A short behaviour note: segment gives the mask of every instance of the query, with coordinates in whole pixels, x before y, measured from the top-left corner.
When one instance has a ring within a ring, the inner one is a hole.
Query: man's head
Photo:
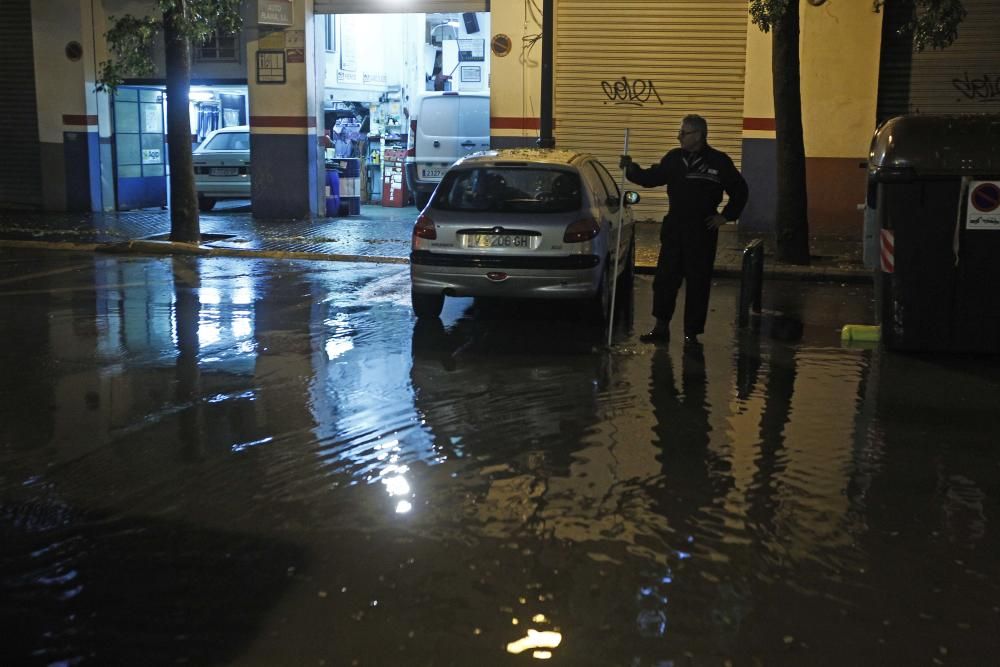
[[[707,140],[707,123],[703,117],[695,114],[691,114],[684,117],[678,134],[678,138],[681,148],[687,151],[695,151],[704,146]]]

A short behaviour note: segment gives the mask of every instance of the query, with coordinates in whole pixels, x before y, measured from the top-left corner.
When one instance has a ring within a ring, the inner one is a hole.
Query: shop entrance
[[[165,208],[169,206],[169,165],[166,147],[165,88],[161,86],[120,86],[114,97],[114,134],[116,210],[130,210],[146,208]],[[247,86],[197,84],[189,89],[192,150],[196,149],[216,131],[225,128],[247,128],[248,119]],[[249,210],[250,188],[244,168],[243,178],[231,178],[235,183],[226,183],[226,178],[211,174],[210,158],[206,161],[203,169],[195,157],[195,189],[208,187],[201,180],[220,181],[211,185],[221,208]]]
[[[124,210],[167,206],[167,183],[165,137],[165,95],[162,89],[138,87],[120,86],[115,94],[114,107],[116,190],[116,209]]]
[[[321,136],[327,172],[327,214],[332,216],[358,214],[362,206],[401,207],[426,201],[429,192],[414,192],[414,183],[406,176],[406,161],[413,158],[417,117],[425,97],[448,95],[456,97],[474,96],[484,101],[487,113],[478,113],[475,120],[484,126],[474,142],[464,142],[478,151],[489,147],[489,104],[490,64],[488,42],[490,15],[488,11],[461,11],[471,4],[483,10],[483,3],[418,2],[436,10],[428,13],[380,14],[341,13],[317,15],[325,42],[323,102]],[[453,133],[456,137],[470,123],[461,121],[456,98]],[[441,172],[462,155],[441,155],[439,160]],[[437,146],[462,145],[462,141],[446,141],[443,134]],[[316,3],[317,13],[332,3]],[[447,119],[437,118],[437,125],[443,125]]]

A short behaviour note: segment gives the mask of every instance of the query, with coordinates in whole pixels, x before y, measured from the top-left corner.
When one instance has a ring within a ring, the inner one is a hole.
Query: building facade
[[[709,143],[731,154],[751,184],[751,199],[740,224],[764,232],[773,229],[775,185],[771,38],[750,23],[745,0],[682,1],[632,0],[616,4],[613,17],[602,0],[554,0],[552,123],[557,146],[590,151],[611,166],[626,148],[641,164],[653,163],[676,144],[675,132],[684,114],[699,113],[709,121]],[[801,4],[801,89],[811,231],[815,234],[860,234],[868,143],[878,121],[900,112],[995,110],[1000,108],[1000,75],[991,69],[1000,58],[992,0],[965,0],[969,14],[952,49],[912,55],[908,41],[895,33],[906,3],[839,3],[820,0]],[[119,165],[113,102],[94,90],[99,66],[108,56],[104,36],[109,16],[153,8],[140,0],[8,0],[0,9],[0,64],[9,86],[0,107],[8,121],[1,131],[10,160],[0,166],[0,206],[52,210],[113,210],[122,200]],[[262,217],[305,217],[323,214],[323,161],[316,148],[323,129],[324,92],[332,75],[327,68],[329,15],[395,12],[399,3],[352,0],[252,0],[244,4],[245,26],[235,46],[239,56],[226,62],[196,62],[192,81],[246,86],[253,147],[253,212]],[[491,140],[494,147],[534,145],[541,127],[542,2],[515,3],[480,0],[416,0],[405,7],[408,12],[489,12],[487,85],[491,92]],[[640,219],[660,219],[668,204],[663,193],[650,190],[637,210]],[[268,52],[282,54],[282,81],[267,78]],[[149,81],[132,81],[137,87],[162,81],[162,70]]]

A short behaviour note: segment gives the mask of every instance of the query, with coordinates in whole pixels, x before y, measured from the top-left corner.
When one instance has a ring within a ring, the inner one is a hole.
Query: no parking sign
[[[1000,181],[971,181],[969,189],[969,195],[966,220],[966,230],[1000,230]]]

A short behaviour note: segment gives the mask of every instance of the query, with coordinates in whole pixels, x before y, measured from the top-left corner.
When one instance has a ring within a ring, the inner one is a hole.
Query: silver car
[[[412,305],[417,317],[439,317],[446,296],[500,297],[525,297],[581,300],[595,318],[603,321],[608,317],[613,274],[617,265],[617,278],[630,289],[634,266],[634,227],[631,206],[640,200],[637,192],[622,192],[605,167],[590,155],[565,150],[545,149],[510,149],[482,152],[460,160],[450,168],[414,225],[410,260]]]
[[[194,150],[193,158],[195,186],[198,194],[199,208],[203,211],[211,210],[218,199],[249,199],[251,195],[250,164],[250,142],[248,126],[231,126],[210,132],[201,144]]]

